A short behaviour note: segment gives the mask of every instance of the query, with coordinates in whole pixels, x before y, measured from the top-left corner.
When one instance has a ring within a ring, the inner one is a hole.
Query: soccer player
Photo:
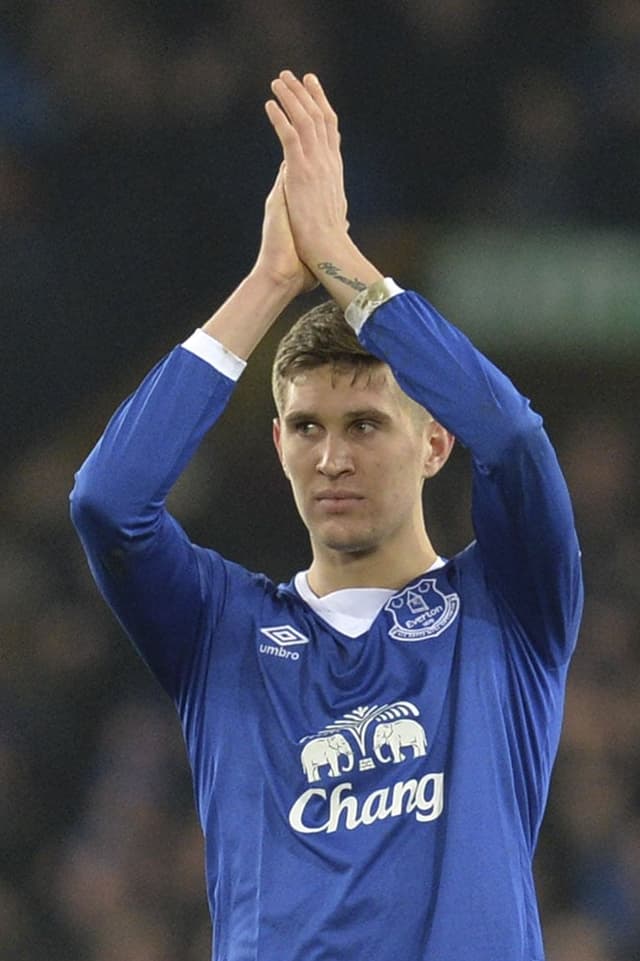
[[[214,958],[228,961],[541,961],[544,955],[531,866],[560,732],[567,666],[576,640],[582,597],[579,552],[567,490],[540,417],[504,376],[421,297],[384,278],[349,238],[336,117],[317,79],[285,71],[274,82],[266,111],[283,148],[284,161],[266,203],[261,247],[253,270],[210,320],[156,366],[114,416],[77,476],[71,510],[98,585],[145,660],[174,701],[183,726],[205,841],[208,894],[214,929]],[[333,298],[301,318],[280,343],[274,366],[275,444],[311,541],[311,566],[280,586],[192,542],[164,507],[167,493],[211,425],[219,418],[247,357],[287,303],[318,280]],[[455,435],[472,456],[474,543],[449,560],[438,556],[425,529],[420,491],[447,460]]]

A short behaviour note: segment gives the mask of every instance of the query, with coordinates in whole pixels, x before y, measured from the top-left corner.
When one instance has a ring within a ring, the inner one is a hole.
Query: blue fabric
[[[504,376],[420,297],[407,291],[376,310],[360,332],[363,345],[390,364],[403,388],[469,446],[473,461],[473,519],[477,540],[441,568],[417,578],[389,600],[367,633],[353,640],[337,632],[310,609],[291,584],[278,585],[192,543],[164,507],[165,496],[231,394],[233,382],[180,347],[150,373],[136,393],[119,409],[80,471],[72,495],[72,514],[99,587],[142,655],[175,702],[182,721],[206,846],[207,877],[216,961],[542,961],[543,951],[531,866],[559,737],[567,666],[575,643],[582,603],[579,553],[567,490],[540,418]]]

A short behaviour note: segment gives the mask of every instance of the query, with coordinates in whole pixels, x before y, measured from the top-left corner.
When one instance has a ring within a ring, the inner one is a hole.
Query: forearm
[[[268,272],[256,266],[205,324],[201,327],[208,335],[217,339],[226,348],[240,358],[247,359],[283,311],[297,295],[299,289],[286,280],[269,276]]]
[[[398,290],[388,291],[385,284],[370,289],[349,308],[347,316],[363,345],[373,354],[388,362],[403,390],[425,408],[466,446],[480,463],[490,466],[498,462],[504,449],[509,446],[514,435],[540,425],[540,417],[530,409],[527,399],[521,395],[507,377],[480,352],[461,331],[451,324],[422,297],[410,290],[393,297]],[[364,322],[373,307],[370,319]]]
[[[338,235],[334,237],[330,236],[320,239],[315,247],[312,260],[309,265],[314,274],[335,302],[345,311],[356,295],[374,283],[383,279],[383,275],[362,253],[348,237]]]
[[[211,364],[195,358],[187,341],[188,350],[177,348],[155,367],[115,413],[100,440],[79,472],[74,493],[75,507],[90,505],[89,515],[99,514],[108,524],[132,532],[134,528],[138,531],[152,520],[168,492],[206,432],[222,411],[232,390],[237,371],[224,375],[212,369]],[[286,281],[271,278],[267,270],[257,265],[203,327],[202,331],[244,361],[296,293]]]

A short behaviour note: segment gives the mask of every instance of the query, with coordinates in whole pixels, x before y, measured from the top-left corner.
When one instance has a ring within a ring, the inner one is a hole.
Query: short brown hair
[[[366,351],[361,345],[352,329],[345,320],[343,311],[332,299],[322,303],[311,309],[299,318],[279,343],[272,368],[272,389],[276,408],[281,411],[284,399],[284,387],[287,381],[291,381],[298,373],[327,365],[337,374],[346,371],[353,371],[354,380],[363,371],[382,366],[383,362]]]

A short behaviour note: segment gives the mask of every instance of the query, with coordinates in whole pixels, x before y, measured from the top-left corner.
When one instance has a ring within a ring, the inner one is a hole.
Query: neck
[[[398,590],[430,568],[437,559],[437,555],[427,535],[424,531],[417,544],[407,545],[401,550],[390,544],[362,551],[342,551],[313,545],[313,560],[307,575],[309,585],[318,598],[339,589],[367,587]]]

